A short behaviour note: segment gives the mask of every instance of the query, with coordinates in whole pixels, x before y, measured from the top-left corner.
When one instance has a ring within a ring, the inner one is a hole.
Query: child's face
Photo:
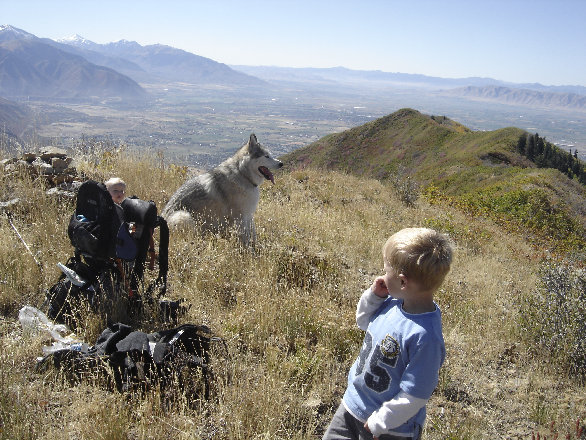
[[[111,195],[112,198],[115,203],[119,204],[124,200],[125,196],[125,186],[121,184],[115,184],[117,185],[112,185],[108,190]]]
[[[384,261],[384,269],[385,273],[383,276],[387,289],[390,295],[396,298],[400,298],[401,288],[402,284],[401,279],[398,273],[394,269],[390,267],[385,258]]]

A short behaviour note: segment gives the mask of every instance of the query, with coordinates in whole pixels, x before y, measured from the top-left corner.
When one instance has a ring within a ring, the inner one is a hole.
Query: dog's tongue
[[[260,168],[259,166],[259,171],[263,174],[266,179],[271,181],[274,185],[274,178],[273,174],[269,171],[269,169],[263,166],[261,166]]]

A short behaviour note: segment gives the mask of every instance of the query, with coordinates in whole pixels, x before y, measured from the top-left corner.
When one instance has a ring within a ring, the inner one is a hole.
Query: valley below
[[[65,102],[29,101],[25,103],[33,110],[33,121],[25,133],[43,143],[49,143],[68,148],[81,138],[88,137],[124,144],[133,149],[157,151],[173,162],[202,168],[216,165],[242,145],[251,133],[255,133],[261,142],[279,156],[311,143],[326,135],[343,131],[391,113],[403,107],[413,108],[425,114],[446,116],[474,130],[492,130],[512,126],[536,133],[566,150],[577,151],[582,159],[586,158],[586,112],[553,108],[537,108],[455,97],[436,91],[387,87],[382,88],[333,85],[327,86],[305,85],[271,86],[258,88],[207,86],[175,82],[141,84],[150,96],[147,100],[138,104],[128,104],[114,100],[85,103]]]

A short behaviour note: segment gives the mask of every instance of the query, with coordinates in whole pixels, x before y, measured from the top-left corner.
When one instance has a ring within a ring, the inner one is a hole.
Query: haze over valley
[[[360,71],[343,68],[311,69],[235,65],[231,66],[165,45],[142,45],[129,41],[105,44],[98,44],[79,37],[58,41],[38,37],[9,25],[0,27],[0,97],[0,118],[6,133],[22,140],[34,138],[38,142],[69,147],[83,136],[125,143],[134,148],[152,148],[179,162],[203,167],[217,163],[242,144],[252,131],[278,156],[309,144],[328,134],[342,131],[407,107],[432,115],[444,115],[474,130],[491,130],[512,126],[535,133],[565,149],[577,150],[582,159],[586,154],[586,88],[579,86],[544,86],[540,84],[513,84],[486,78],[468,78],[454,79],[376,71]]]

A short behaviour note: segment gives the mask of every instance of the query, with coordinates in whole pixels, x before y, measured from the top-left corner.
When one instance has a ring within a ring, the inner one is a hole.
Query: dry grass
[[[218,379],[211,401],[188,402],[180,399],[170,409],[161,403],[161,394],[154,390],[142,395],[124,395],[109,391],[99,379],[71,383],[55,372],[34,373],[35,360],[46,341],[41,337],[24,333],[17,321],[17,312],[25,303],[41,308],[45,290],[58,279],[57,261],[63,262],[73,253],[65,232],[73,202],[51,200],[38,182],[0,180],[0,184],[24,200],[14,213],[13,222],[44,267],[41,272],[4,217],[0,215],[0,229],[4,238],[0,245],[0,439],[261,439],[319,439],[345,389],[347,371],[358,353],[363,334],[354,325],[355,304],[363,290],[381,270],[381,245],[392,232],[407,226],[431,226],[450,233],[458,246],[454,267],[436,299],[442,308],[448,357],[441,373],[440,385],[429,403],[425,439],[530,439],[533,431],[549,432],[552,420],[561,432],[586,413],[586,391],[577,381],[546,367],[556,360],[540,355],[519,330],[519,303],[535,293],[541,256],[518,236],[503,232],[489,222],[464,216],[456,211],[419,201],[406,208],[393,189],[376,181],[335,173],[306,170],[279,175],[274,186],[264,185],[257,217],[258,244],[254,252],[242,249],[233,237],[202,236],[192,231],[172,231],[170,249],[169,297],[185,299],[190,308],[181,321],[208,325],[229,344],[230,360],[218,356]],[[78,156],[78,167],[96,180],[118,175],[127,181],[130,193],[156,202],[160,209],[188,172],[164,163],[158,156],[143,157],[129,152],[97,149]],[[92,345],[105,323],[103,317],[90,315],[78,334]],[[147,332],[161,327],[154,310],[140,325]]]

